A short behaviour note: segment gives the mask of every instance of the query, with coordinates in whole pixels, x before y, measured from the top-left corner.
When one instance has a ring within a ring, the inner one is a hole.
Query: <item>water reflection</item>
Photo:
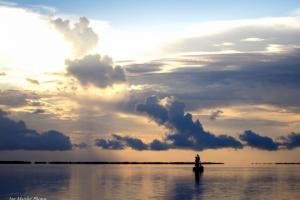
[[[171,185],[171,189],[172,190],[168,191],[168,199],[182,200],[183,199],[202,199],[203,193],[204,193],[204,189],[202,181],[202,174],[198,174],[198,176],[195,175],[197,174],[192,174],[196,176],[195,177],[194,183],[190,181],[192,180],[191,179],[182,177],[175,180],[174,184]]]
[[[285,166],[279,167],[242,167],[210,166],[206,167],[205,172],[195,179],[191,166],[133,165],[87,165],[33,166],[30,165],[26,166],[0,166],[0,199],[8,199],[8,196],[29,196],[36,195],[53,199],[129,199],[213,199],[215,200],[222,199],[300,199],[300,170],[296,167]]]
[[[52,166],[45,166],[41,167],[32,165],[5,165],[0,167],[0,199],[9,199],[9,197],[23,197],[27,196],[32,197],[38,196],[39,197],[51,197],[52,195],[56,196],[61,194],[68,187],[70,178],[70,172],[67,166],[62,167]]]

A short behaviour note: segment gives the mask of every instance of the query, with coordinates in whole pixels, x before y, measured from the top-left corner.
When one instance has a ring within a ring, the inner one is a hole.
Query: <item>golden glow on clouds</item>
[[[29,11],[24,9],[0,6],[0,22],[1,26],[0,39],[0,60],[2,69],[14,70],[32,72],[58,71],[64,69],[64,64],[65,58],[69,57],[71,52],[70,46],[64,41],[62,36],[49,25],[48,18]]]
[[[105,28],[100,25],[98,29],[95,25],[94,27],[95,31],[101,36],[99,44],[96,51],[112,56],[116,60],[125,60],[129,59],[138,60],[142,60],[142,61],[154,59],[158,56],[162,56],[156,53],[159,48],[161,44],[168,42],[174,35],[168,33],[154,32],[144,32],[136,30],[134,31],[125,31],[115,30],[109,26]]]
[[[294,113],[281,108],[276,107],[271,105],[244,105],[240,106],[234,106],[226,108],[222,108],[223,113],[224,111],[224,115],[225,119],[227,117],[232,118],[237,117],[250,119],[263,120],[272,120],[282,122],[292,122],[299,121],[300,123],[300,116],[298,113]]]
[[[229,107],[222,107],[211,109],[204,109],[193,113],[198,114],[209,115],[214,111],[218,110],[222,110],[223,111],[222,116],[223,119],[230,118],[236,118],[259,119],[263,120],[265,119],[286,122],[300,121],[300,115],[296,112],[294,113],[283,108],[281,108],[271,105],[261,104],[257,104],[255,105],[233,105]]]
[[[279,53],[285,50],[284,46],[279,44],[271,44],[267,46],[266,50],[271,53]]]
[[[120,134],[134,136],[141,138],[146,142],[163,137],[167,130],[147,117],[116,111],[118,103],[126,101],[131,92],[145,90],[150,87],[164,91],[163,85],[138,85],[118,84],[102,89],[94,87],[83,87],[75,80],[65,75],[65,59],[73,57],[70,44],[64,40],[62,34],[56,31],[49,23],[49,18],[24,9],[11,7],[0,6],[0,22],[1,26],[0,37],[0,72],[4,71],[8,75],[0,77],[1,89],[29,89],[43,97],[37,101],[41,104],[40,108],[46,111],[40,115],[49,115],[49,118],[76,122],[82,113],[88,115],[91,111],[99,116],[113,113],[117,119],[117,123],[108,125],[121,131]],[[137,59],[142,62],[156,58],[166,58],[171,55],[161,47],[169,42],[194,37],[201,37],[225,32],[237,27],[246,26],[271,26],[300,28],[299,20],[292,17],[282,18],[269,18],[249,20],[217,21],[191,25],[177,32],[167,33],[162,33],[158,30],[152,32],[134,31],[122,31],[114,29],[106,22],[91,20],[92,27],[99,35],[99,46],[92,52],[111,55],[115,60],[126,59]],[[237,105],[232,107],[216,108],[223,111],[219,121],[230,119],[240,119],[271,120],[289,123],[300,123],[300,114],[289,112],[273,106],[265,105]],[[184,159],[189,159],[194,155],[194,151],[183,151],[175,150],[163,152],[139,152],[127,150],[121,155],[130,153],[132,159],[137,158],[141,160],[158,161],[163,157],[176,161]],[[179,52],[174,56],[179,60],[186,55],[198,55],[222,54],[241,53],[233,49],[235,44],[229,41],[225,41],[217,45],[223,48],[231,48],[221,50],[217,52]],[[232,160],[241,160],[240,156],[249,150],[243,150],[237,153],[232,150],[211,150],[203,152],[204,156],[212,157],[219,161],[229,161],[223,156],[230,156]],[[171,60],[166,62],[158,73],[171,72],[183,66],[180,62]],[[278,53],[284,51],[286,46],[278,44],[269,44],[264,51],[272,53]],[[26,106],[10,109],[17,112],[33,113],[37,107],[33,105]],[[254,38],[244,38],[244,42],[258,42],[266,39]],[[197,113],[209,116],[213,110],[202,110]],[[167,105],[169,99],[164,98],[161,103]],[[37,80],[39,84],[34,84],[27,79]],[[62,72],[58,75],[44,72]],[[121,120],[126,127],[120,127]],[[198,63],[195,67],[202,67]],[[224,131],[219,129],[219,134]],[[233,68],[237,66],[229,66]]]
[[[235,137],[240,134],[245,130],[250,129],[263,135],[266,135],[275,138],[299,130],[300,126],[300,117],[299,113],[288,110],[278,107],[270,105],[261,104],[253,105],[244,105],[233,105],[226,107],[220,107],[212,109],[204,109],[197,111],[193,112],[194,118],[199,118],[203,125],[205,129],[212,132],[216,134],[222,134],[226,133]],[[217,110],[221,110],[223,112],[214,120],[210,119],[211,114]]]

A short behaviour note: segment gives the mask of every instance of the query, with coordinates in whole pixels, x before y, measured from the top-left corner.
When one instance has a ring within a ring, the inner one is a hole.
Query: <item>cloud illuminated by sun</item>
[[[49,25],[47,17],[31,12],[31,11],[19,8],[0,6],[0,22],[1,26],[0,39],[1,46],[0,47],[0,56],[1,68],[10,70],[11,71],[15,70],[22,71],[39,72],[64,70],[64,60],[71,55],[71,48],[69,44],[65,42],[62,36]]]

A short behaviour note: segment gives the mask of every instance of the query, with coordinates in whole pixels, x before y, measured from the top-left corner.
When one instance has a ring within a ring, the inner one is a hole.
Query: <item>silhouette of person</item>
[[[199,167],[200,165],[200,157],[198,153],[197,156],[195,158],[195,167]]]

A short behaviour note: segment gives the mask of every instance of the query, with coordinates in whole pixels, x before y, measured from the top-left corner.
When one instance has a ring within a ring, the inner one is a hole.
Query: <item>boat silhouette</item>
[[[197,153],[197,156],[195,158],[195,166],[193,167],[193,171],[195,174],[198,173],[203,173],[204,172],[204,168],[201,164],[200,157]]]

